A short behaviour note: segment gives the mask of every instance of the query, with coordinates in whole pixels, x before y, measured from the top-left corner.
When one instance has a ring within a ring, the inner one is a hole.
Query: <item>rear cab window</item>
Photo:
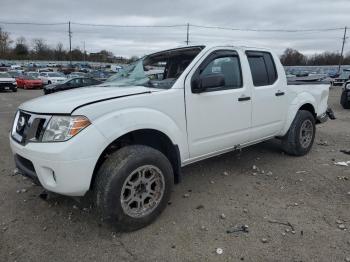
[[[272,56],[271,53],[262,51],[246,51],[246,53],[248,60],[252,76],[254,86],[264,86],[271,85],[277,81],[278,77],[276,67]]]

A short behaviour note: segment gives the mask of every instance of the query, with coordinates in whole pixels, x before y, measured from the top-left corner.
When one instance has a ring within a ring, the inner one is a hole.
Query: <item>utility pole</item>
[[[71,50],[72,52],[71,47],[71,41],[72,35],[71,28],[71,24],[70,20],[68,24],[69,26],[68,30],[69,36],[69,51],[70,65],[72,65],[72,55]]]
[[[344,34],[342,43],[342,47],[340,56],[339,60],[338,73],[338,74],[340,73],[340,69],[342,64],[343,58],[344,46],[346,41],[347,27],[345,26],[344,30]]]
[[[83,42],[84,54],[83,59],[84,57],[84,63],[86,63],[86,56],[85,43],[85,39]]]
[[[189,45],[189,23],[187,23],[187,34],[186,41],[186,45]]]

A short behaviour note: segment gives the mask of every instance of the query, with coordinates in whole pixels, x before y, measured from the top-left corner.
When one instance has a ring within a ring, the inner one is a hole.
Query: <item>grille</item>
[[[19,111],[16,115],[12,130],[12,136],[17,142],[21,144],[25,144],[30,141],[33,142],[40,141],[43,135],[45,127],[49,120],[51,116],[41,115],[35,114],[22,111]]]

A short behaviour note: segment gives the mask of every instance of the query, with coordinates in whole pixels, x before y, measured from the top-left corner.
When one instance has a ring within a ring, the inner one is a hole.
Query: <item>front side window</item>
[[[224,86],[221,87],[224,89],[233,89],[242,87],[242,81],[240,65],[239,58],[235,55],[230,56],[225,56],[216,58],[211,61],[204,69],[199,76],[203,77],[211,75],[220,74],[224,77]]]
[[[263,86],[272,85],[277,79],[277,71],[271,54],[267,52],[251,51],[247,51],[246,53],[247,55],[250,68],[252,76],[254,86]]]

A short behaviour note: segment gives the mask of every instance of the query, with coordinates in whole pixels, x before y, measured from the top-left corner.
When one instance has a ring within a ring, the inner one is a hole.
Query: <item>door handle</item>
[[[251,99],[251,97],[245,96],[241,97],[240,98],[239,96],[238,101],[242,102],[240,101],[247,101]]]
[[[279,90],[274,94],[277,96],[283,96],[285,93]]]

